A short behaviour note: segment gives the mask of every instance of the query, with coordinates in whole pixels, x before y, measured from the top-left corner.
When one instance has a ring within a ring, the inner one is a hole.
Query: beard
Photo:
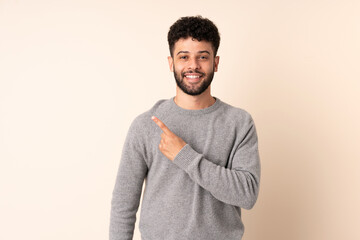
[[[194,71],[190,71],[184,72],[180,74],[175,71],[175,66],[174,68],[174,75],[176,82],[177,86],[186,94],[194,96],[202,94],[210,85],[213,79],[214,75],[214,70],[207,75],[204,73],[196,70]],[[205,77],[202,82],[195,84],[187,84],[184,82],[184,78],[186,73],[196,73],[201,74],[201,77]]]

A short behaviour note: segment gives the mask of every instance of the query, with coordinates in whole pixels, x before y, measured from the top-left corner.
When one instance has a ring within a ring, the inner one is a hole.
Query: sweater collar
[[[197,110],[191,110],[182,108],[177,105],[174,100],[174,97],[170,99],[171,110],[172,109],[181,114],[192,115],[206,114],[215,111],[221,104],[221,102],[219,98],[214,97],[216,101],[215,102],[214,104],[206,108]]]

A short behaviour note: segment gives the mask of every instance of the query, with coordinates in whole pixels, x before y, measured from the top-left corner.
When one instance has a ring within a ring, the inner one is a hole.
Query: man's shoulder
[[[254,127],[255,127],[255,124],[251,115],[248,111],[243,109],[243,108],[233,106],[229,104],[225,103],[223,105],[222,119],[223,117],[222,122],[229,128],[234,130],[240,138],[243,138],[248,131]]]
[[[223,102],[223,107],[224,115],[235,120],[235,119],[243,121],[248,121],[252,120],[252,117],[250,113],[246,110],[242,108],[233,106],[233,105]]]
[[[160,113],[165,112],[166,112],[167,107],[168,109],[170,99],[162,99],[160,100],[159,100],[148,110],[138,115],[133,121],[133,125],[140,125],[145,127],[149,124],[152,124],[153,122],[151,119],[152,116],[161,117],[157,115]]]

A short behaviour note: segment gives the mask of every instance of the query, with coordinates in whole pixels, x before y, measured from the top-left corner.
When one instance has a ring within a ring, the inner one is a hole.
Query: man
[[[144,179],[146,184],[143,196],[139,227],[143,240],[187,240],[191,239],[202,240],[225,240],[242,239],[244,228],[241,218],[241,208],[249,209],[253,207],[258,196],[260,176],[260,166],[256,130],[251,116],[243,110],[231,106],[212,96],[210,90],[214,72],[218,70],[219,58],[216,54],[220,41],[218,29],[210,20],[198,16],[181,18],[170,27],[168,38],[171,55],[168,59],[170,68],[173,72],[177,85],[175,98],[158,101],[152,109],[138,116],[131,125],[125,142],[112,200],[110,231],[110,240],[132,239],[135,221]]]

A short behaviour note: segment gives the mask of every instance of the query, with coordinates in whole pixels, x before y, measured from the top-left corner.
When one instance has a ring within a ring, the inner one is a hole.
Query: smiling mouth
[[[188,74],[190,75],[185,75],[184,77],[186,80],[188,84],[197,84],[201,82],[202,76],[203,75],[196,75]]]
[[[193,79],[198,79],[202,76],[198,75],[185,75],[186,78]]]
[[[187,79],[188,79],[188,81],[195,83],[197,83],[204,75],[203,73],[199,72],[187,72],[183,74],[183,77]]]

